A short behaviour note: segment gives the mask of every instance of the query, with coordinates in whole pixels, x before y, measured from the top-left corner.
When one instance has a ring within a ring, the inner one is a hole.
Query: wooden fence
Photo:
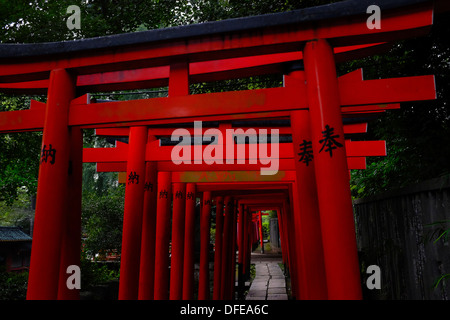
[[[443,231],[450,229],[450,176],[434,179],[422,183],[378,196],[354,201],[354,206],[356,229],[364,293],[364,297],[370,299],[389,299],[448,300],[450,296],[450,276],[442,280],[435,286],[437,280],[446,274],[450,274],[450,252],[449,239],[444,237],[435,241]],[[381,270],[381,289],[375,289],[369,290],[366,285],[366,279],[371,275],[366,273],[366,268],[370,265],[378,265]]]

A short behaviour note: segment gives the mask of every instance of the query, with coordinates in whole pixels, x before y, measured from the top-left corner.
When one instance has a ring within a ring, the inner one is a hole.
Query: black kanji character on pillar
[[[309,164],[313,159],[312,142],[310,141],[303,140],[303,143],[300,144],[300,153],[297,154],[301,157],[300,158],[299,161],[305,163],[307,167]]]
[[[192,192],[187,192],[187,199],[195,200],[194,199],[194,193]]]
[[[153,189],[153,184],[150,182],[146,182],[144,186],[144,191],[151,191],[152,193]]]
[[[334,128],[330,128],[330,127],[331,126],[327,125],[325,127],[325,131],[322,131],[323,139],[318,142],[322,144],[322,147],[319,152],[326,151],[324,152],[329,152],[331,158],[333,154],[332,155],[333,150],[338,148],[343,147],[343,145],[334,139],[339,138],[339,135],[335,135],[334,132]]]
[[[204,205],[212,205],[212,200],[210,199],[205,199],[204,201]]]
[[[56,149],[53,149],[51,144],[50,143],[48,148],[47,150],[47,145],[44,145],[44,146],[41,153],[41,163],[44,162],[48,163],[47,162],[48,158],[51,157],[50,164],[54,164],[55,162]]]
[[[132,183],[133,185],[136,181],[136,184],[139,184],[139,174],[138,176],[136,172],[130,172],[129,176],[128,177],[128,184]]]
[[[183,199],[183,192],[181,191],[176,191],[175,196],[176,199]]]
[[[161,190],[159,194],[159,198],[166,198],[167,200],[168,196],[168,191],[164,189],[165,190]]]

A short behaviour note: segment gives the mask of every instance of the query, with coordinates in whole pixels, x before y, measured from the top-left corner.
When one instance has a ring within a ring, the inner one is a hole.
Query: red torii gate
[[[205,234],[209,233],[209,209],[212,190],[225,183],[232,188],[262,188],[271,189],[283,185],[290,200],[281,203],[284,250],[296,279],[295,296],[304,299],[360,299],[361,290],[348,177],[349,159],[361,157],[384,154],[384,145],[374,153],[369,153],[374,144],[345,140],[344,114],[355,117],[396,107],[398,102],[435,99],[434,77],[429,76],[363,81],[360,71],[336,78],[335,62],[371,54],[385,48],[388,42],[425,34],[432,24],[433,1],[406,0],[399,2],[377,1],[383,12],[382,29],[367,29],[366,4],[353,1],[284,13],[139,33],[53,44],[0,45],[0,91],[20,94],[47,92],[47,104],[32,102],[29,110],[0,112],[0,132],[43,130],[43,137],[33,244],[27,299],[76,299],[78,291],[66,288],[67,265],[79,265],[81,193],[81,174],[83,158],[100,163],[109,162],[101,156],[121,150],[82,151],[82,129],[129,127],[129,146],[125,156],[113,155],[115,166],[126,164],[127,176],[141,177],[141,183],[128,183],[126,188],[119,299],[149,298],[160,299],[179,298],[180,287],[168,288],[168,241],[171,194],[204,188],[201,223],[202,233],[201,270],[205,270],[209,253]],[[234,169],[251,171],[220,172],[210,167],[199,172],[189,166],[175,171],[167,156],[169,147],[155,147],[153,126],[163,124],[177,124],[201,120],[228,122],[235,119],[290,119],[292,144],[280,144],[280,162],[284,170],[273,176],[263,176],[246,165]],[[189,95],[189,83],[236,78],[273,73],[286,73],[284,87],[253,90]],[[157,87],[169,86],[169,97],[138,100],[94,103],[82,93]],[[223,261],[233,261],[230,242],[236,241],[236,214],[229,214],[239,206],[240,217],[245,217],[244,205],[236,203],[228,196],[225,208],[222,254]],[[174,197],[174,227],[191,226],[194,202]],[[191,298],[192,282],[192,263],[184,259],[182,297]],[[223,267],[218,298],[231,298],[229,284],[225,279],[232,274],[230,267]],[[208,278],[204,272],[200,277],[199,298],[205,299],[209,297]],[[186,232],[183,257],[192,259],[192,242]],[[240,226],[240,258],[246,243],[244,219]],[[146,195],[142,177],[156,187],[153,196]],[[311,159],[305,161],[297,145],[312,150]],[[300,71],[288,63],[303,60],[304,71]],[[154,264],[143,252],[151,253],[156,240]],[[172,238],[175,254],[183,239]],[[178,284],[180,271],[176,271],[171,286]],[[335,145],[325,145],[331,136]],[[156,202],[156,225],[153,212]]]
[[[191,172],[190,181],[199,182],[206,177],[209,181],[213,181],[225,183],[230,180],[234,182],[245,179],[252,181],[258,179],[257,165],[245,164],[219,165],[195,164],[179,166],[175,165],[170,161],[170,157],[167,152],[160,151],[160,149],[169,147],[161,147],[159,141],[152,141],[153,146],[147,145],[146,160],[151,161],[159,160],[157,167],[162,171],[166,170],[175,171],[172,175],[172,182],[178,181],[182,181],[186,182],[186,171],[196,171],[195,173]],[[123,156],[128,154],[127,144],[117,142],[119,147],[115,148],[93,149],[84,149],[84,161],[93,162],[105,161],[97,164],[97,171],[126,171],[127,162],[117,162],[122,158],[127,159]],[[251,234],[251,240],[242,238],[239,240],[240,248],[243,248],[242,255],[240,255],[239,262],[242,266],[240,270],[240,285],[248,275],[249,259],[250,258],[248,245],[257,240],[256,239],[249,224],[243,227],[248,229],[246,232],[242,231],[245,235]],[[177,288],[175,284],[182,284],[181,275],[178,271],[178,277],[174,266],[182,265],[181,255],[177,260],[177,256],[172,250],[172,267],[170,277],[171,279],[170,298],[181,298],[181,288]],[[347,148],[350,155],[357,155],[365,162],[363,156],[376,156],[385,155],[385,147],[384,142],[372,144],[374,146],[373,150],[368,151],[363,144],[355,144],[360,148]],[[216,216],[218,231],[216,234],[216,246],[215,265],[221,265],[221,261],[219,258],[221,255],[220,216]],[[174,222],[172,230],[173,235],[182,235],[181,229],[181,220],[174,217],[181,215],[175,207],[176,201],[174,197],[174,208],[173,212],[174,218]],[[281,167],[278,175],[275,179],[282,181],[287,181],[286,179],[294,180],[295,176],[294,172],[284,172],[285,168]],[[220,298],[224,293],[219,292],[220,286],[218,280],[220,277],[220,271],[216,267],[215,272],[214,298]],[[128,134],[128,130],[107,129],[97,132],[101,134],[120,136],[124,134]],[[284,158],[286,153],[291,155],[288,157],[293,158],[292,152],[293,147],[291,143],[286,143],[286,147],[280,148],[280,159]],[[352,125],[348,126],[347,133],[355,133],[366,130],[366,125]],[[207,249],[209,241],[209,224],[205,222],[203,242],[203,247]],[[165,128],[161,130],[155,129],[149,129],[149,134],[160,135],[175,129]],[[210,272],[206,262],[200,268],[200,275],[206,275]],[[228,171],[224,174],[212,171],[206,172],[197,172],[199,171],[214,170],[215,168]],[[205,278],[203,282],[204,285],[203,292],[209,292],[208,282]],[[161,269],[158,274],[168,270],[168,260]],[[291,267],[294,275],[293,279],[297,280],[300,276],[295,273],[296,267]],[[172,240],[172,248],[176,247],[176,243],[180,242],[174,238]],[[161,290],[167,293],[167,284],[165,284]],[[292,158],[290,165],[295,168],[293,159]],[[209,252],[204,252],[203,257],[207,257]],[[164,167],[160,167],[161,161],[163,161]],[[259,203],[268,203],[260,199]],[[275,177],[270,177],[269,180],[273,181]],[[161,248],[161,244],[157,242],[157,246]],[[249,151],[244,154],[249,157]],[[207,207],[205,215],[210,210]],[[162,247],[167,247],[167,242]],[[180,292],[178,297],[175,292]],[[245,200],[239,203],[246,203]],[[271,199],[270,203],[275,203]],[[297,287],[297,282],[293,284]],[[358,167],[349,167],[353,169]],[[235,170],[243,170],[240,172]]]

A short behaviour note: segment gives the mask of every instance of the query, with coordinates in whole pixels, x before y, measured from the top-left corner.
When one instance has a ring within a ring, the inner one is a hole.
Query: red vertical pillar
[[[285,234],[283,221],[284,217],[284,212],[281,210],[277,210],[277,215],[279,232],[280,242],[280,246],[282,254],[282,259],[284,264],[286,264],[288,260],[287,254],[287,250],[283,247],[285,247],[285,239],[284,234]]]
[[[232,219],[233,211],[232,213],[233,203],[232,199],[229,195],[224,198],[225,210],[224,209],[223,229],[223,235],[222,248],[221,252],[222,254],[220,266],[221,269],[220,274],[220,291],[218,299],[224,299],[227,297],[227,293],[229,280],[229,270],[231,263],[231,254],[229,254],[232,246]]]
[[[250,229],[248,233],[248,237],[249,237],[248,241],[247,250],[247,263],[246,268],[247,276],[249,279],[250,275],[250,264],[252,248],[253,244],[258,240],[255,240],[256,232],[256,225],[253,220],[251,209],[249,207],[248,212],[248,228]]]
[[[30,264],[30,270],[28,282],[27,299],[57,299],[60,265],[61,238],[64,227],[63,217],[67,209],[68,181],[70,146],[68,119],[70,101],[75,97],[75,84],[74,80],[65,69],[51,70],[46,108],[39,173],[32,250]]]
[[[223,251],[222,242],[223,237],[222,235],[224,228],[224,224],[223,223],[224,219],[223,215],[224,203],[222,195],[221,196],[216,197],[216,220],[215,243],[214,266],[214,275],[213,298],[215,300],[220,300],[221,284],[221,270],[223,262],[222,261],[222,249]]]
[[[288,254],[288,259],[289,263],[291,263],[292,257],[292,251],[290,247],[290,243],[289,234],[290,230],[289,229],[289,223],[290,219],[289,218],[291,214],[289,204],[285,201],[283,205],[283,229],[285,233],[285,245],[286,251]]]
[[[295,204],[294,199],[290,193],[290,203],[284,202],[285,219],[286,241],[286,245],[288,249],[289,255],[289,268],[291,277],[292,291],[292,295],[297,298],[299,297],[300,288],[299,287],[301,284],[300,279],[302,270],[298,266],[298,261],[297,256],[300,255],[300,244],[295,242],[295,233],[293,217],[294,210],[293,208]]]
[[[226,299],[233,300],[235,299],[235,293],[236,271],[236,255],[237,235],[238,231],[237,230],[238,208],[238,202],[234,200],[232,210],[232,242],[231,247],[229,251],[230,262],[229,273],[229,287],[227,293]]]
[[[172,239],[171,262],[170,285],[170,300],[182,300],[183,269],[184,249],[185,216],[186,194],[186,183],[173,183],[173,207],[172,230]]]
[[[201,214],[200,227],[200,254],[199,287],[198,300],[209,300],[209,255],[210,233],[210,225],[211,203],[211,192],[206,190],[203,194],[203,202]]]
[[[171,172],[158,172],[157,205],[156,235],[155,248],[155,261],[154,300],[167,300],[169,297],[169,252],[170,232],[171,208],[171,199],[172,195],[171,186]]]
[[[290,271],[290,267],[291,253],[289,249],[289,245],[288,230],[287,223],[288,219],[287,217],[289,213],[286,212],[286,208],[287,208],[286,204],[283,204],[280,215],[282,218],[282,222],[281,220],[282,226],[282,238],[281,242],[282,250],[286,253],[285,256],[285,263],[287,263],[287,266]]]
[[[283,214],[282,212],[283,219],[284,241],[285,243],[284,248],[286,251],[288,259],[287,259],[289,270],[291,270],[293,257],[290,243],[289,234],[290,230],[289,229],[289,216],[291,215],[289,203],[285,202],[283,206]]]
[[[238,229],[238,267],[238,294],[240,299],[243,295],[244,283],[245,285],[244,270],[244,261],[245,255],[244,257],[245,245],[244,238],[245,230],[245,208],[244,204],[239,203]]]
[[[238,233],[237,237],[238,247],[238,264],[242,264],[243,262],[243,243],[244,239],[243,235],[245,231],[244,226],[244,205],[240,203],[239,202],[239,206],[238,225]]]
[[[298,201],[298,212],[294,210],[294,221],[296,232],[296,236],[302,248],[303,262],[303,270],[305,278],[305,290],[302,290],[300,297],[303,299],[318,299],[322,300],[327,298],[327,290],[321,231],[319,210],[315,177],[315,172],[314,159],[310,129],[310,119],[308,110],[297,110],[292,112],[290,117],[294,150],[294,159],[296,171],[296,188],[297,192],[294,195]],[[285,87],[291,87],[304,85],[304,72],[293,72],[290,76],[285,76]]]
[[[260,223],[259,216],[256,216],[256,220],[254,221],[255,239],[254,245],[255,244],[259,244],[260,246],[260,234],[261,232],[260,227]]]
[[[68,266],[73,265],[80,267],[81,231],[82,182],[82,166],[83,136],[81,128],[72,127],[70,130],[70,149],[69,176],[69,192],[67,208],[67,213],[65,216],[65,228],[63,234],[61,253],[61,263],[59,284],[58,299],[63,300],[79,300],[79,289],[73,288],[69,289],[66,282],[68,277],[67,270]]]
[[[307,43],[304,50],[304,59],[311,128],[311,135],[321,222],[328,291],[328,298],[333,299],[361,299],[362,295],[352,206],[349,185],[342,117],[340,109],[340,99],[333,50],[326,40],[318,39]]]
[[[180,199],[177,200],[176,196],[176,192],[186,192],[186,185],[182,186],[177,184],[177,189],[174,193],[174,222],[175,224],[172,231],[178,230],[180,232],[176,234],[172,233],[173,238],[172,245],[172,259],[170,279],[170,299],[181,299],[183,295],[182,288],[183,266],[184,246],[183,242],[184,232],[182,228],[184,224],[184,209],[186,204]],[[185,60],[173,61],[170,66],[169,85],[169,97],[189,95],[189,63]],[[175,213],[175,201],[177,210]],[[168,224],[170,226],[170,218]]]
[[[119,291],[119,300],[137,300],[138,296],[141,243],[143,206],[144,198],[145,170],[145,152],[147,140],[148,129],[144,126],[130,128],[128,157],[127,170],[127,178],[125,194],[122,242]]]
[[[293,256],[293,267],[291,271],[295,276],[291,282],[295,284],[297,296],[294,296],[298,299],[308,299],[308,282],[306,270],[308,262],[306,260],[306,256],[304,250],[305,245],[303,241],[303,237],[299,235],[300,231],[299,221],[300,211],[300,203],[296,195],[298,194],[297,185],[295,182],[292,187],[293,198],[291,204],[291,211],[290,220],[291,238],[295,245],[295,253]]]
[[[254,242],[255,244],[256,239],[255,224],[252,217],[252,219],[249,223],[250,230],[249,231],[249,238],[250,248]]]
[[[300,242],[301,238],[296,234],[295,221],[294,216],[299,214],[299,208],[298,200],[292,196],[292,193],[297,194],[296,184],[293,182],[290,194],[290,203],[285,205],[285,209],[287,213],[285,218],[286,222],[285,222],[287,233],[287,243],[289,254],[289,267],[291,278],[291,292],[293,297],[298,300],[302,298],[302,294],[304,295],[307,291],[305,287],[306,283],[304,277],[302,246]]]
[[[258,224],[259,230],[259,234],[261,249],[261,253],[264,253],[264,239],[262,223],[262,213],[263,212],[259,211],[259,226]]]
[[[169,96],[173,97],[174,96],[183,96],[189,94],[189,62],[181,60],[177,61],[171,63],[170,67],[169,84]]]
[[[250,252],[249,248],[251,244],[250,234],[251,230],[251,214],[248,206],[244,206],[244,223],[243,244],[243,275],[244,281],[248,279],[249,275],[249,256]]]
[[[194,251],[195,229],[195,216],[196,194],[196,185],[193,183],[188,183],[186,187],[185,229],[184,263],[183,276],[183,300],[192,300],[194,292]]]
[[[157,194],[157,162],[147,162],[145,172],[144,198],[143,211],[142,226],[141,247],[138,300],[153,300],[154,292],[155,264],[155,245]],[[147,139],[150,141],[155,139],[152,135]]]
[[[279,236],[280,246],[282,254],[282,260],[285,265],[287,264],[289,259],[288,255],[288,251],[285,248],[285,244],[286,242],[285,237],[284,224],[283,220],[284,218],[284,214],[283,210],[279,208],[277,211],[278,224],[279,232]]]

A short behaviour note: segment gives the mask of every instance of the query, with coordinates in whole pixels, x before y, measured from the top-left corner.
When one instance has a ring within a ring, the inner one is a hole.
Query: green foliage
[[[225,80],[205,83],[198,83],[190,85],[190,94],[199,94],[217,92],[235,91],[246,90],[251,90],[265,88],[278,87],[282,86],[282,75],[269,75],[267,76],[257,76],[246,78]]]
[[[269,239],[270,237],[270,226],[268,220],[267,222],[263,222],[262,226],[263,232],[263,238],[265,239]]]
[[[438,279],[437,279],[433,285],[433,288],[436,289],[437,289],[439,285],[441,282],[444,283],[445,279],[450,278],[450,273],[449,273],[441,275]]]
[[[424,237],[425,243],[431,241],[435,244],[441,241],[445,246],[447,244],[449,239],[450,233],[450,220],[441,220],[425,225],[425,227],[431,229],[430,231],[426,233]],[[445,274],[441,274],[441,276],[435,280],[432,288],[437,289],[440,283],[443,283],[444,287],[446,279],[450,277],[450,272]]]
[[[34,212],[31,207],[30,202],[30,198],[27,192],[24,188],[20,188],[18,191],[17,199],[12,202],[14,203],[9,204],[5,201],[0,201],[0,226],[17,226],[21,228],[25,233],[30,234],[30,220],[32,219]]]
[[[24,133],[4,134],[0,135],[0,202],[5,201],[7,205],[11,206],[18,196],[19,189],[25,189],[28,195],[35,194],[37,187],[37,179],[39,168],[40,147],[42,136],[42,132],[22,132]],[[17,97],[0,94],[0,111],[10,111],[21,110],[29,108],[30,101],[30,97]],[[34,99],[39,99],[39,97],[31,97]]]
[[[81,274],[81,287],[83,291],[89,290],[93,287],[97,285],[106,283],[110,281],[117,280],[119,279],[119,272],[118,268],[109,268],[107,264],[102,264],[91,260],[85,255],[87,254],[82,254],[81,259],[81,268],[80,266]]]
[[[289,11],[309,7],[338,2],[340,0],[304,0],[300,1],[296,0],[261,0],[257,1],[251,0],[216,0],[212,1],[200,0],[192,0],[190,1],[180,1],[180,6],[177,15],[179,24],[184,24],[197,23],[249,16]]]
[[[25,300],[26,296],[27,287],[28,279],[28,272],[18,273],[8,273],[3,268],[0,272],[0,300]]]
[[[27,43],[59,41],[86,38],[158,28],[166,27],[173,18],[175,13],[173,9],[177,1],[173,0],[152,0],[148,1],[136,0],[121,1],[105,0],[92,0],[88,1],[74,0],[46,0],[16,1],[0,0],[0,23],[2,27],[2,32],[0,36],[0,42],[16,43],[21,42]],[[79,5],[81,13],[81,30],[69,30],[66,25],[66,21],[71,14],[66,12],[69,5]]]
[[[277,218],[277,211],[275,210],[269,210],[269,219]]]
[[[256,266],[253,262],[253,264],[250,264],[250,281],[254,281],[253,280],[256,276]]]
[[[450,231],[450,220],[439,220],[441,221],[436,221],[432,223],[425,225],[425,227],[431,229],[431,231],[426,234],[425,237],[425,242],[433,241],[434,245],[435,244],[440,241],[445,244],[449,239]]]
[[[34,133],[19,133],[15,134],[10,134],[0,135],[0,148],[2,151],[0,154],[0,201],[5,201],[9,206],[17,199],[18,193],[18,189],[24,187],[30,195],[35,193],[37,188],[37,179],[39,168],[40,145],[41,135]]]
[[[83,232],[86,236],[83,241],[85,251],[88,255],[93,256],[98,253],[107,250],[112,250],[117,249],[119,253],[121,248],[124,201],[124,186],[121,185],[115,188],[111,188],[107,193],[100,195],[93,193],[84,194],[82,208],[82,228]]]
[[[437,99],[430,101],[402,103],[400,110],[393,110],[369,122],[369,133],[363,137],[368,140],[386,140],[387,148],[387,157],[373,158],[367,158],[367,169],[359,171],[354,170],[351,175],[351,188],[353,197],[361,198],[440,176],[450,174],[450,164],[448,160],[450,156],[450,113],[447,107],[450,101],[450,93],[448,85],[450,81],[450,41],[448,35],[450,31],[450,25],[447,23],[450,13],[436,17],[432,31],[428,36],[399,42],[387,53],[345,63],[338,67],[338,73],[343,74],[364,66],[364,79],[371,79],[434,74],[436,79]]]
[[[111,172],[96,172],[96,163],[84,163],[83,166],[83,196],[85,197],[106,195],[110,190],[114,190],[118,185],[118,178],[117,173]]]

